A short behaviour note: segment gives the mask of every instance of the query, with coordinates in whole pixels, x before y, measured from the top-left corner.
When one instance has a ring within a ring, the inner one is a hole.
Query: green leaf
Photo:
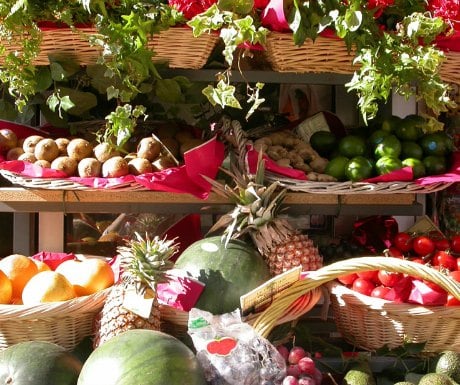
[[[60,87],[61,103],[61,108],[66,111],[71,115],[78,116],[82,116],[93,108],[97,106],[97,97],[93,93],[89,92],[85,92],[65,87]]]
[[[213,106],[220,105],[222,108],[229,107],[241,109],[241,105],[235,96],[235,87],[226,83],[222,80],[218,82],[216,89],[211,85],[209,85],[203,89],[203,93],[208,99]]]
[[[182,95],[181,88],[179,84],[176,80],[170,79],[158,79],[156,82],[155,93],[158,98],[163,101],[169,103],[178,103],[183,100]]]
[[[54,81],[63,81],[65,78],[66,80],[66,73],[64,69],[61,64],[56,62],[51,62],[50,65],[51,76]]]
[[[49,67],[45,66],[39,66],[35,74],[35,89],[37,93],[42,92],[48,89],[52,86],[53,82],[53,81]]]
[[[14,121],[18,115],[15,107],[14,104],[13,104],[9,102],[4,99],[0,99],[0,119],[11,121]]]
[[[225,11],[232,12],[236,14],[243,15],[249,14],[252,10],[254,6],[254,0],[218,0],[217,5],[220,10]]]

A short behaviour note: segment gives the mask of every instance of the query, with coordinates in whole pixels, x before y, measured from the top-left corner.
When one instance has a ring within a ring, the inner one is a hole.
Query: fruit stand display
[[[116,0],[37,4],[8,3],[0,7],[0,76],[3,92],[0,115],[0,172],[6,187],[0,188],[1,210],[15,213],[37,213],[60,220],[40,222],[38,251],[1,256],[0,264],[0,382],[38,385],[193,384],[327,385],[457,385],[460,381],[460,342],[456,333],[460,325],[460,244],[456,225],[422,214],[438,215],[436,198],[446,191],[453,192],[460,179],[455,87],[459,87],[459,4],[454,1],[335,1],[327,2],[154,0],[142,3]],[[308,115],[302,97],[290,99],[287,114],[268,99],[282,97],[276,80],[252,85],[244,66],[271,68],[266,73],[312,73],[323,79],[333,73],[350,76],[344,86],[357,96],[358,125],[347,128],[335,114],[324,110]],[[312,214],[355,217],[346,238],[337,239],[328,228],[316,233],[298,219]],[[381,110],[393,93],[414,101],[418,111],[402,117]],[[216,72],[209,85],[174,73],[175,68],[199,70],[207,65]],[[53,239],[63,225],[66,216],[78,227],[79,236],[69,242]],[[403,230],[391,213],[420,217],[414,226]],[[235,72],[242,77],[234,86]]]

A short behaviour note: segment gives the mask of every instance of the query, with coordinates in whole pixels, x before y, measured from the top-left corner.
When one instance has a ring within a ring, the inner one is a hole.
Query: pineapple
[[[264,185],[264,161],[260,158],[256,175],[243,175],[236,167],[232,167],[231,171],[223,170],[235,181],[236,185],[233,189],[227,185],[223,185],[216,181],[206,178],[211,183],[214,192],[231,200],[236,204],[234,209],[220,218],[209,231],[211,233],[224,228],[224,235],[227,239],[238,238],[248,234],[259,251],[265,259],[273,276],[300,265],[303,271],[316,270],[322,266],[322,258],[317,248],[309,237],[294,228],[286,219],[279,217],[280,206],[288,190],[280,187],[279,182],[274,182],[268,186]]]
[[[173,267],[174,263],[171,258],[178,250],[178,245],[172,240],[160,239],[157,235],[151,240],[146,233],[145,239],[135,232],[135,238],[129,241],[126,246],[120,246],[117,250],[120,258],[121,275],[120,279],[112,288],[103,307],[95,319],[95,334],[93,342],[94,349],[108,340],[124,331],[131,329],[141,329],[160,330],[160,312],[156,295],[156,284],[167,280],[167,271]],[[151,307],[149,317],[144,318],[123,306],[127,293],[132,290],[141,295],[147,293],[154,299]]]

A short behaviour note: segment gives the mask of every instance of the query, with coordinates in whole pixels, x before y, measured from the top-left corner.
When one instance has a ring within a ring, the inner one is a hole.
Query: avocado
[[[444,374],[452,378],[455,382],[460,382],[460,353],[453,351],[443,351],[438,358],[435,369],[435,373]]]
[[[376,381],[371,372],[369,364],[366,362],[362,362],[356,365],[355,365],[348,370],[343,378],[342,385],[376,385]]]
[[[428,373],[421,378],[418,385],[459,385],[449,377],[447,375],[438,373]]]

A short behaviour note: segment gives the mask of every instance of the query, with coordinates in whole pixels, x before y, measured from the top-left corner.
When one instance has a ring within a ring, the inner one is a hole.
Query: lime
[[[390,133],[394,131],[394,130],[399,124],[402,120],[402,118],[398,116],[393,115],[383,119],[381,125],[381,129],[382,129]]]
[[[392,171],[402,168],[402,163],[400,159],[398,158],[393,157],[389,156],[383,156],[376,161],[375,166],[375,171],[376,169],[378,175],[381,175],[386,174]]]
[[[407,166],[412,167],[413,175],[415,180],[416,179],[422,177],[426,175],[426,170],[424,164],[421,159],[415,158],[410,158],[410,157],[402,160],[402,166],[405,167]]]
[[[442,174],[446,172],[447,168],[447,163],[445,157],[441,156],[431,155],[425,157],[422,161],[425,167],[426,171],[426,175],[433,175]]]
[[[373,148],[377,145],[382,142],[385,137],[390,135],[391,134],[387,131],[382,129],[377,129],[369,136],[368,141],[368,142],[372,147]]]
[[[337,143],[337,138],[331,131],[323,131],[318,131],[312,134],[310,138],[310,144],[314,150],[318,152],[321,156],[326,157],[332,153],[335,148]]]
[[[402,142],[401,143],[401,151],[400,158],[404,159],[407,158],[411,158],[422,159],[423,155],[423,150],[421,146],[417,143],[412,141],[404,141]]]
[[[382,141],[376,146],[374,150],[374,154],[377,159],[384,156],[390,156],[395,158],[399,157],[402,148],[400,140],[394,135],[389,135],[384,137]]]
[[[345,168],[349,160],[349,158],[342,156],[338,156],[329,160],[325,169],[325,174],[332,176],[338,180],[338,181],[342,181],[346,180]]]
[[[422,127],[417,120],[413,119],[403,119],[397,127],[395,128],[394,133],[400,140],[405,141],[415,141],[419,139],[423,135],[423,131]]]
[[[444,132],[435,132],[424,135],[419,141],[419,143],[422,148],[425,155],[445,156],[451,152],[453,148],[453,142],[451,138]]]
[[[354,135],[348,135],[340,139],[338,146],[339,151],[340,155],[350,158],[357,156],[362,156],[366,151],[367,147],[366,140],[362,136]]]
[[[345,170],[345,174],[348,180],[355,182],[363,180],[368,178],[372,176],[373,170],[373,165],[371,161],[367,158],[362,156],[356,156],[349,160],[346,165]]]

